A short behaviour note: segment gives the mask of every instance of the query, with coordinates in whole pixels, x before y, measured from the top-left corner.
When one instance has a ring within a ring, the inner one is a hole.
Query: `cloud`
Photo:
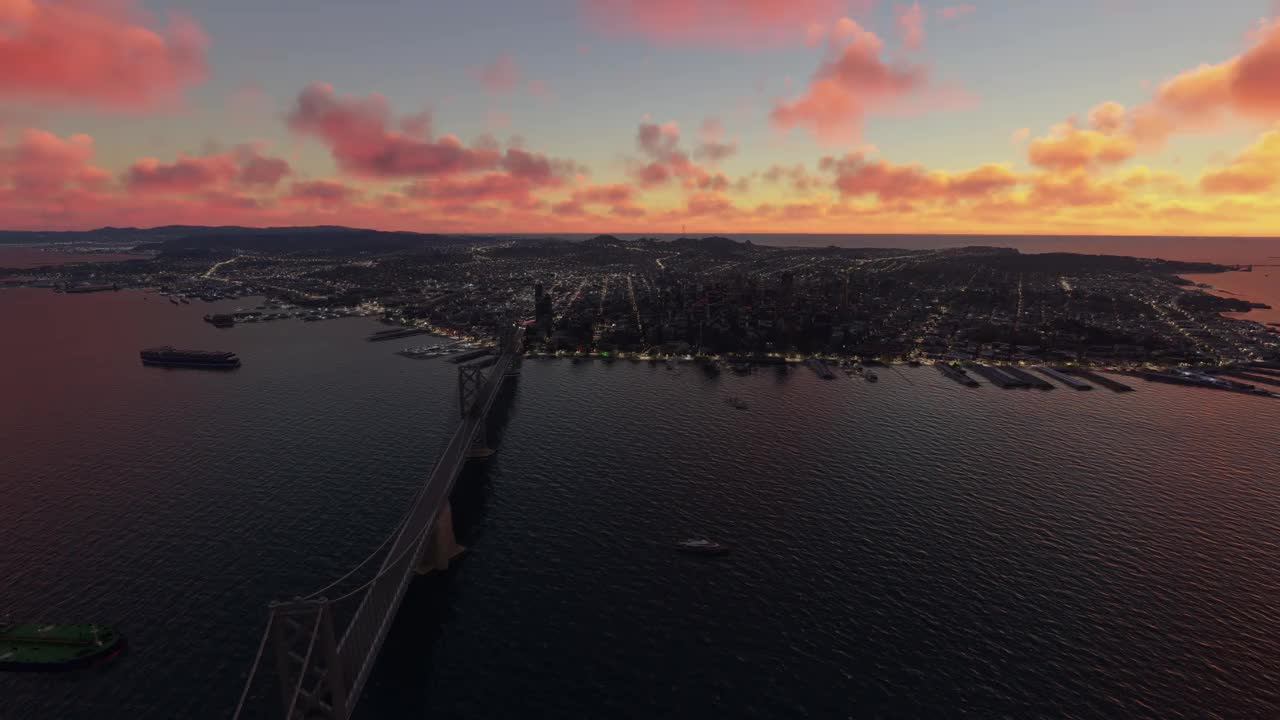
[[[616,205],[627,204],[632,201],[635,190],[632,186],[624,183],[616,183],[604,185],[592,185],[575,190],[572,195],[572,201],[584,204],[599,204]]]
[[[794,100],[776,103],[770,115],[770,121],[776,128],[787,129],[799,126],[807,126],[820,141],[833,143],[857,140],[860,135],[866,115],[870,112],[892,108],[906,97],[925,88],[928,83],[928,75],[924,68],[910,65],[891,65],[879,59],[884,43],[873,33],[863,29],[855,22],[846,18],[841,20],[834,34],[833,53],[815,72],[806,90]]]
[[[686,210],[689,216],[724,216],[736,214],[737,210],[730,199],[717,192],[699,192],[691,195],[686,201]]]
[[[1255,194],[1269,191],[1280,185],[1280,126],[1264,133],[1259,139],[1236,156],[1223,168],[1205,172],[1200,179],[1200,188],[1206,192],[1220,194]]]
[[[823,182],[820,177],[809,174],[804,164],[799,163],[789,166],[775,164],[766,169],[760,176],[767,183],[779,183],[784,181],[789,182],[794,191],[800,193],[806,193],[818,187]]]
[[[1031,132],[1029,128],[1022,127],[1014,130],[1010,136],[1010,144],[1019,145],[1025,142],[1029,139]]]
[[[207,40],[199,25],[185,15],[173,13],[164,29],[149,27],[145,15],[128,0],[0,0],[0,99],[56,104],[81,104],[113,109],[138,110],[152,108],[179,97],[184,89],[205,79]]]
[[[662,44],[707,44],[730,47],[767,47],[799,42],[806,38],[806,29],[813,23],[825,22],[840,15],[849,4],[846,0],[580,0],[579,4],[586,22],[598,31],[615,35],[637,35]],[[863,7],[870,4],[864,0],[853,4]]]
[[[1140,142],[1159,143],[1175,132],[1199,131],[1216,127],[1228,116],[1267,121],[1280,119],[1280,33],[1280,19],[1262,22],[1249,36],[1249,45],[1243,53],[1218,64],[1204,64],[1180,73],[1161,84],[1150,101],[1134,109],[1130,131]]]
[[[694,157],[714,165],[728,158],[737,152],[738,146],[735,141],[725,140],[723,124],[716,118],[712,117],[705,120],[700,131],[700,142],[694,152]]]
[[[924,39],[924,27],[925,15],[918,1],[910,5],[894,5],[895,22],[904,44],[907,49],[914,50],[920,48]]]
[[[87,164],[94,152],[94,140],[86,134],[75,134],[64,139],[50,132],[39,129],[26,129],[21,133],[18,142],[11,148],[0,148],[0,180],[8,179],[14,191],[22,195],[36,197],[61,191],[69,182],[88,187],[98,187],[108,178],[107,172]]]
[[[1130,137],[1109,135],[1093,130],[1082,130],[1069,123],[1062,123],[1052,127],[1049,136],[1032,139],[1027,148],[1028,159],[1034,165],[1051,170],[1066,171],[1119,163],[1130,158],[1136,150],[1134,141]]]
[[[652,122],[642,122],[637,129],[636,146],[649,160],[633,167],[632,174],[642,187],[648,188],[665,184],[674,178],[680,179],[686,188],[707,188],[719,184],[722,179],[727,187],[728,182],[720,173],[713,174],[690,159],[689,155],[680,148],[680,128],[675,122],[660,124]]]
[[[532,193],[539,185],[535,179],[501,172],[491,172],[478,176],[466,178],[436,178],[419,180],[404,189],[404,193],[411,197],[431,201],[437,204],[469,204],[488,201],[499,201],[520,206],[530,206],[537,202]]]
[[[869,161],[862,153],[850,153],[840,157],[825,156],[820,163],[820,169],[835,173],[834,187],[844,196],[875,195],[881,202],[935,200],[951,201],[985,196],[1017,186],[1019,178],[1008,166],[988,164],[963,172],[930,171],[919,165],[896,165],[884,160]]]
[[[487,90],[497,93],[503,93],[512,91],[519,85],[521,78],[521,72],[514,59],[510,54],[505,53],[500,55],[492,62],[478,69],[478,75],[481,85]]]
[[[1045,173],[1038,176],[1033,183],[1028,200],[1033,206],[1044,207],[1109,205],[1120,201],[1125,195],[1124,191],[1114,183],[1095,180],[1082,170],[1074,170],[1065,174]]]
[[[345,203],[358,195],[358,190],[337,180],[329,179],[321,179],[308,181],[296,182],[291,185],[289,193],[285,197],[286,201],[310,205],[332,207]]]
[[[133,163],[125,173],[124,182],[131,191],[147,193],[192,193],[217,189],[225,190],[232,184],[260,189],[271,189],[292,170],[285,160],[264,155],[256,144],[237,145],[231,152],[196,156],[181,154],[172,163],[164,163],[155,158],[143,158]]]
[[[181,154],[173,163],[163,163],[155,158],[144,158],[132,164],[125,175],[125,183],[131,191],[149,193],[191,193],[220,186],[229,182],[237,175],[238,169],[233,159],[226,155],[213,155],[198,157]]]
[[[283,178],[292,172],[289,163],[283,159],[263,155],[255,146],[246,145],[238,148],[236,152],[240,166],[237,179],[240,184],[273,187]]]
[[[943,20],[953,20],[966,15],[974,13],[977,9],[974,5],[966,3],[938,8],[936,11],[937,16]]]
[[[1091,109],[1089,113],[1089,121],[1091,128],[1106,135],[1112,135],[1118,133],[1125,127],[1126,111],[1124,106],[1116,102],[1109,101],[1100,104]]]
[[[427,126],[415,127],[415,134],[388,130],[392,117],[385,98],[375,93],[366,98],[338,97],[332,86],[325,83],[312,83],[302,90],[287,120],[290,129],[297,133],[318,136],[327,146],[341,170],[358,176],[388,178],[439,175],[496,168],[502,155],[492,148],[468,148],[456,138],[447,135],[435,140],[426,135]]]

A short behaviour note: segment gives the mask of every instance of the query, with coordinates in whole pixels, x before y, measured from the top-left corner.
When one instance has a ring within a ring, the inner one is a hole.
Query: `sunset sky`
[[[182,223],[263,225],[328,224],[444,232],[682,232],[1190,234],[1280,235],[1280,5],[1269,0],[928,0],[909,4],[884,0],[185,0],[0,0],[0,229],[73,229]]]

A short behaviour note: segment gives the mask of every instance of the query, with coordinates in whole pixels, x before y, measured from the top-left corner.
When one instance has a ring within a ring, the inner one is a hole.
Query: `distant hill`
[[[118,243],[167,252],[202,252],[234,249],[288,251],[315,250],[357,251],[393,251],[461,241],[474,241],[479,238],[421,233],[383,231],[335,226],[274,227],[262,228],[235,226],[203,226],[171,225],[151,228],[123,228],[107,227],[83,231],[0,231],[0,244],[51,244]]]

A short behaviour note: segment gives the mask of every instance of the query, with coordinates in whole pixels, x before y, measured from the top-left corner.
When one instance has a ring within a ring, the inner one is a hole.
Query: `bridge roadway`
[[[483,443],[486,419],[509,373],[519,362],[524,329],[510,329],[502,340],[500,356],[482,377],[476,369],[472,387],[468,388],[468,368],[460,368],[461,421],[389,542],[376,576],[332,600],[323,595],[357,572],[359,566],[334,584],[305,597],[271,605],[271,616],[234,717],[260,717],[245,706],[261,702],[262,689],[255,690],[255,683],[270,682],[258,668],[265,654],[274,654],[274,681],[278,686],[285,719],[348,718],[356,704],[411,579],[422,570],[444,568],[458,547],[454,544],[449,496],[477,438]],[[380,547],[362,566],[382,552]],[[274,646],[274,653],[267,653],[267,645]]]

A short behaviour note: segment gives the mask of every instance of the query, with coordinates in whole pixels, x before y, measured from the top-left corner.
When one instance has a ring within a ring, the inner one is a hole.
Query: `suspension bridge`
[[[280,716],[289,720],[344,720],[351,716],[411,580],[417,575],[445,569],[462,548],[455,542],[449,497],[466,460],[486,457],[494,452],[487,447],[486,419],[506,380],[519,374],[524,329],[508,325],[500,331],[493,364],[460,365],[458,382],[460,419],[452,437],[423,484],[410,501],[410,506],[398,525],[372,554],[341,578],[307,596],[270,604],[268,621],[233,718],[277,717],[271,706],[279,701]],[[365,578],[377,563],[377,572]]]

